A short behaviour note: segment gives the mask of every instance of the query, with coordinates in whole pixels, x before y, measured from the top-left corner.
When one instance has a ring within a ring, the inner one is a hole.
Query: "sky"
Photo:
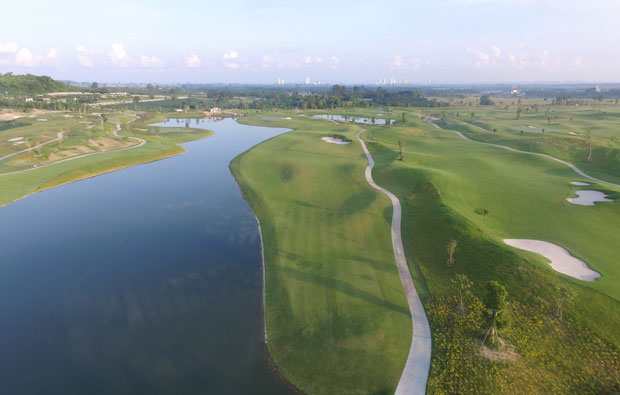
[[[279,77],[288,83],[302,83],[307,79],[324,83],[370,84],[384,78],[416,84],[554,82],[576,81],[591,82],[620,82],[620,0],[385,0],[381,1],[345,0],[282,1],[278,0],[179,1],[137,0],[78,1],[70,0],[4,0],[0,10],[0,72],[43,74],[58,79],[105,82],[202,83],[275,83]]]

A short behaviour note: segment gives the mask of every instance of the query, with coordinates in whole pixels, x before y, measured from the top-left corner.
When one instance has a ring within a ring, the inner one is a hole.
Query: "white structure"
[[[305,83],[306,85],[310,85],[311,82],[309,77],[306,77],[305,79]]]
[[[210,109],[210,113],[214,114],[218,114],[222,113],[222,109],[217,107],[214,107]]]

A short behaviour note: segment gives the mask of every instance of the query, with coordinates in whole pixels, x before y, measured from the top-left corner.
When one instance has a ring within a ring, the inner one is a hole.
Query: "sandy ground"
[[[52,113],[56,111],[40,110],[36,109],[29,113],[8,109],[0,110],[0,121],[8,121],[24,117],[33,117],[38,115]]]
[[[586,206],[591,206],[595,205],[595,202],[609,202],[614,201],[606,198],[607,196],[603,192],[590,190],[580,190],[575,192],[579,196],[576,198],[570,198],[566,199],[571,203]]]
[[[599,273],[589,268],[586,263],[579,259],[574,257],[565,249],[552,243],[538,240],[520,239],[503,239],[505,243],[516,248],[537,253],[550,260],[551,267],[558,272],[585,281],[593,281],[601,276]]]
[[[340,139],[331,137],[324,137],[320,139],[324,141],[325,142],[335,144],[343,145],[350,144],[350,142],[344,141]]]
[[[581,186],[587,186],[591,185],[591,184],[583,182],[579,182],[575,181],[576,182],[571,182],[572,185]]]

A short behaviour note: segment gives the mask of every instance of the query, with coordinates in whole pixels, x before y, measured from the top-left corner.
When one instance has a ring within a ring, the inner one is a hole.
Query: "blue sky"
[[[620,82],[620,0],[563,1],[555,0],[433,0],[411,1],[319,0],[303,2],[287,1],[141,1],[5,0],[1,10],[0,39],[0,72],[45,74],[60,79],[111,82],[196,82],[271,83],[281,78],[289,82],[301,82],[308,78],[326,83],[372,83],[382,78],[419,83],[535,82],[560,81]]]

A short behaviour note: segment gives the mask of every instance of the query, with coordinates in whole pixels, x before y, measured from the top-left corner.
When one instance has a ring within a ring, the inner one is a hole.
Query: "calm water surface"
[[[336,114],[323,114],[319,115],[314,115],[315,118],[328,119],[338,121],[343,121],[356,123],[367,124],[372,124],[372,118],[368,117],[362,117],[344,116]],[[375,125],[384,125],[389,121],[384,118],[375,118]],[[391,125],[396,121],[390,118],[389,123]]]
[[[259,242],[255,220],[227,167],[232,158],[259,142],[286,131],[282,129],[243,126],[228,118],[218,122],[190,120],[191,126],[216,130],[215,136],[183,145],[189,151],[176,157],[119,171],[45,191],[0,208],[0,394],[100,394],[288,393],[287,387],[269,371],[262,350],[262,281]],[[179,127],[176,119],[166,123]]]

